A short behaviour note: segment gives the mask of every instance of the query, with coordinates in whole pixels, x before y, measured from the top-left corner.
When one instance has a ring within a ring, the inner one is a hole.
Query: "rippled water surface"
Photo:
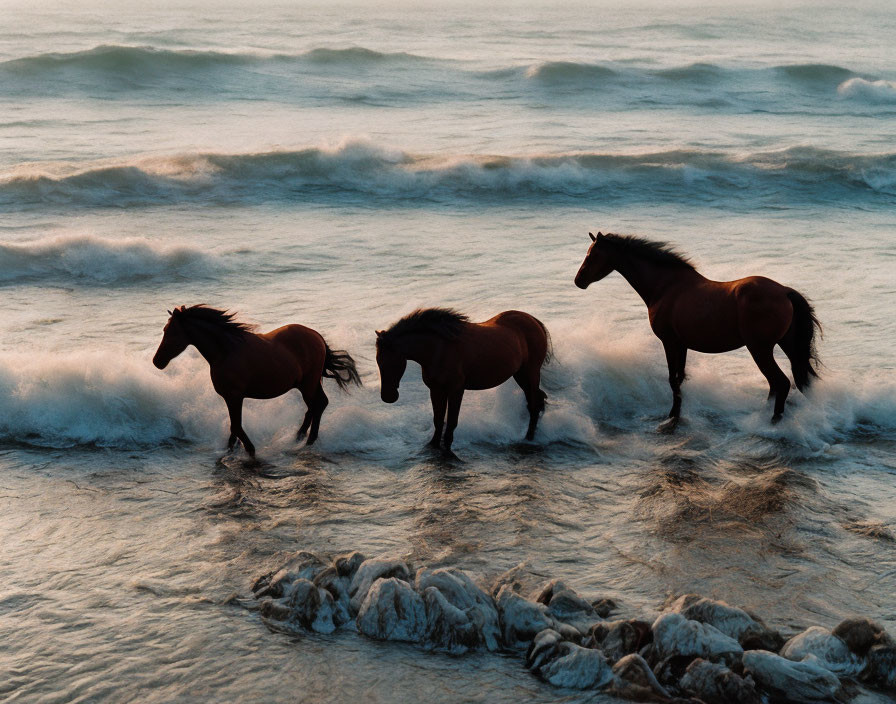
[[[295,638],[270,632],[242,599],[255,578],[298,550],[402,555],[414,566],[459,566],[485,582],[524,561],[533,583],[559,576],[588,598],[613,597],[625,615],[651,617],[670,593],[696,591],[753,610],[785,633],[861,613],[896,629],[896,407],[893,374],[896,206],[894,15],[888,5],[768,4],[743,7],[590,6],[418,7],[316,6],[45,7],[10,4],[0,34],[0,330],[0,699],[12,701],[345,701],[580,701],[582,695],[541,684],[514,657],[483,654],[455,658],[344,634]],[[593,231],[631,232],[673,242],[713,280],[763,273],[808,295],[825,327],[823,379],[806,398],[794,391],[782,424],[770,426],[764,381],[745,352],[690,356],[682,425],[671,436],[657,431],[670,402],[663,355],[638,296],[616,274],[582,292],[571,283]],[[558,357],[543,376],[550,403],[534,443],[521,442],[526,420],[522,393],[512,385],[465,395],[452,463],[422,450],[431,430],[428,392],[411,364],[394,407],[380,402],[372,334],[418,306],[452,305],[480,321],[510,307],[529,311],[548,324]],[[170,307],[200,302],[230,308],[266,329],[301,321],[356,356],[366,386],[347,396],[332,390],[318,446],[296,447],[293,436],[304,411],[298,395],[246,403],[245,427],[259,448],[260,466],[224,454],[227,415],[198,354],[189,350],[162,372],[150,364]]]

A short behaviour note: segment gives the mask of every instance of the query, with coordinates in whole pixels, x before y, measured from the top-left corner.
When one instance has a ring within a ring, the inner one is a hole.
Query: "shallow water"
[[[0,284],[5,302],[0,345],[0,569],[6,576],[0,597],[0,697],[13,701],[342,699],[362,693],[375,701],[582,700],[534,680],[517,658],[486,655],[453,658],[345,635],[294,638],[272,633],[235,598],[291,551],[397,553],[416,564],[460,566],[485,581],[524,560],[536,577],[561,577],[587,597],[614,597],[626,614],[651,616],[670,592],[697,591],[753,610],[786,633],[861,613],[896,628],[896,458],[893,354],[896,71],[889,40],[896,28],[886,5],[864,4],[860,11],[791,4],[740,9],[615,7],[494,9],[265,8],[248,16],[238,8],[12,9],[13,24],[0,30]],[[670,402],[662,351],[636,294],[616,275],[582,292],[572,285],[590,230],[638,233],[675,242],[714,280],[763,273],[807,294],[825,326],[823,379],[806,398],[794,391],[783,423],[769,426],[765,382],[744,351],[720,356],[690,354],[682,425],[672,436],[657,432]],[[528,310],[549,325],[558,357],[543,379],[550,400],[535,443],[525,443],[523,394],[511,386],[466,395],[454,447],[464,462],[444,462],[421,449],[431,432],[428,396],[415,366],[407,371],[396,406],[380,403],[372,332],[425,305],[453,305],[480,321],[507,307]],[[259,449],[260,469],[223,455],[227,416],[198,355],[190,350],[161,373],[150,364],[169,307],[198,302],[233,308],[266,328],[302,321],[357,357],[366,386],[346,397],[333,390],[317,447],[296,447],[292,437],[304,411],[298,395],[247,404],[246,427]]]

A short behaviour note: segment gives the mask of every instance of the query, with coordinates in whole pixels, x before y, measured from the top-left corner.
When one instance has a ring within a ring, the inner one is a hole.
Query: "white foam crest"
[[[108,351],[103,353],[47,354],[7,353],[0,355],[0,437],[8,441],[18,441],[53,447],[92,445],[107,447],[127,447],[144,446],[181,440],[196,440],[208,431],[208,381],[187,373],[166,376],[153,369],[148,359],[134,358]]]
[[[134,448],[189,441],[205,447],[223,448],[228,432],[227,408],[211,387],[207,364],[192,350],[174,360],[164,372],[153,368],[148,355],[112,351],[96,354],[7,353],[0,355],[0,440],[58,447],[81,445]],[[690,377],[684,388],[683,433],[696,433],[721,440],[740,437],[769,441],[784,454],[802,456],[823,453],[859,434],[891,433],[896,427],[896,386],[867,379],[859,382],[830,373],[814,385],[806,398],[794,391],[782,422],[771,426],[764,382],[748,358],[724,363],[720,356],[706,356],[689,363]],[[651,435],[671,404],[662,351],[646,338],[604,339],[587,327],[574,331],[555,330],[558,362],[547,368],[542,386],[548,393],[548,406],[535,440],[542,444],[557,442],[603,450],[612,434]],[[399,403],[382,404],[376,379],[347,395],[339,392],[331,382],[323,382],[332,402],[322,421],[319,449],[326,452],[373,452],[387,455],[424,446],[432,431],[429,394],[413,364],[402,383]],[[523,392],[511,381],[494,390],[466,392],[456,437],[456,446],[501,445],[521,441],[528,422]],[[297,391],[273,400],[246,400],[243,425],[261,453],[295,449],[295,432],[306,410]],[[640,443],[624,443],[621,452],[637,455],[644,451]]]
[[[47,279],[69,279],[106,284],[120,282],[131,282],[144,279],[191,277],[214,272],[219,267],[214,258],[195,247],[163,244],[139,237],[107,238],[89,234],[67,233],[21,242],[0,242],[0,281],[40,280]]]
[[[844,98],[853,99],[876,104],[896,104],[896,81],[878,80],[873,81],[856,77],[842,82],[837,89],[839,95]]]

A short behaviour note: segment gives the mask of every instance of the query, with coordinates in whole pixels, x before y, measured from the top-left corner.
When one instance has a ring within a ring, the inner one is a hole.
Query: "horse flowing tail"
[[[808,389],[812,379],[819,376],[815,367],[820,363],[816,347],[817,335],[822,334],[822,327],[815,314],[814,309],[807,299],[798,292],[792,289],[786,294],[793,306],[793,317],[789,331],[792,336],[793,354],[789,355],[795,384],[800,391]]]
[[[327,344],[326,349],[326,355],[322,377],[334,379],[341,390],[347,390],[348,385],[353,383],[361,387],[362,383],[360,377],[357,371],[356,364],[352,357],[345,350],[331,350]]]

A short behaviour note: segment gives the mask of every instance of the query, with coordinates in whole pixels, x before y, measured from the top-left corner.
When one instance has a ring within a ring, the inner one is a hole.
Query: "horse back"
[[[482,325],[491,325],[497,328],[503,329],[518,337],[521,343],[525,360],[533,362],[539,366],[543,363],[548,354],[549,344],[549,337],[546,327],[535,317],[525,312],[514,310],[501,312]]]
[[[294,358],[297,364],[305,373],[318,374],[322,373],[326,355],[327,346],[323,337],[314,329],[298,324],[289,324],[258,336],[270,344],[278,351],[289,355]]]

